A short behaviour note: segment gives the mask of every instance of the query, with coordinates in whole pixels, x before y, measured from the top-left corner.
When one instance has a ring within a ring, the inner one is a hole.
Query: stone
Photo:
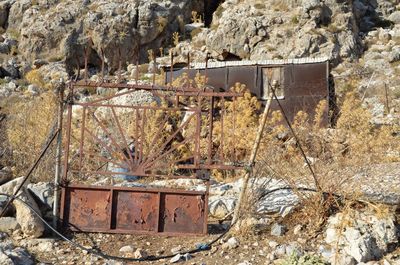
[[[231,238],[226,241],[228,242],[226,242],[222,245],[222,249],[226,250],[227,249],[234,249],[238,247],[239,246],[239,242],[235,237],[231,237]]]
[[[178,254],[176,255],[170,259],[170,263],[176,263],[180,261],[181,261],[182,257],[182,255],[180,254]]]
[[[19,196],[21,200],[30,205],[33,209],[28,208],[25,204],[18,200],[15,200],[13,204],[15,205],[16,211],[16,219],[21,227],[22,231],[26,237],[36,238],[40,237],[43,233],[45,229],[44,225],[37,215],[38,213],[40,216],[40,211],[38,206],[24,186]]]
[[[30,94],[34,95],[38,95],[39,93],[39,89],[36,85],[30,84],[29,86],[28,84],[27,90]]]
[[[4,76],[8,76],[14,79],[18,79],[20,76],[19,70],[18,69],[15,65],[11,64],[4,64],[2,67],[2,72],[6,75]]]
[[[278,237],[282,236],[286,233],[287,229],[286,226],[281,224],[275,223],[271,228],[271,235],[274,236],[278,236]]]
[[[26,237],[40,237],[43,233],[45,229],[43,224],[36,214],[36,213],[40,214],[40,210],[35,201],[30,194],[26,189],[26,185],[29,183],[25,183],[18,195],[19,200],[15,200],[14,200],[13,204],[16,210],[16,219],[21,227],[21,229]],[[22,181],[24,177],[19,177],[8,182],[0,186],[0,193],[13,194],[14,192]],[[25,204],[20,201],[20,200],[30,205],[32,209],[28,208]]]
[[[55,183],[49,182],[39,182],[37,183],[32,183],[27,185],[27,188],[34,198],[37,203],[41,206],[41,209],[43,209],[42,213],[52,209],[53,208],[54,184]]]
[[[173,254],[177,254],[182,251],[182,246],[178,245],[180,246],[177,246],[171,249],[171,253]]]
[[[133,253],[134,249],[132,246],[128,245],[126,246],[124,246],[119,249],[119,252],[122,253],[126,254],[129,253]]]
[[[12,217],[4,217],[0,218],[0,232],[5,232],[10,234],[11,233],[16,230],[20,228],[20,226],[17,221],[16,218]]]
[[[32,257],[28,252],[26,249],[19,247],[15,248],[9,249],[3,251],[3,253],[11,259],[13,263],[10,264],[18,264],[31,265],[35,264]],[[4,264],[2,263],[0,262],[0,264]],[[1,257],[0,259],[1,261]]]
[[[134,258],[139,259],[144,259],[148,257],[148,255],[146,251],[140,248],[139,248],[135,250],[134,254]]]
[[[343,257],[348,256],[355,260],[357,262],[367,262],[379,259],[389,251],[389,246],[397,242],[397,237],[396,235],[397,229],[394,223],[395,218],[390,214],[384,217],[376,217],[373,213],[366,211],[361,212],[354,210],[346,215],[339,213],[329,218],[327,227],[325,240],[331,247],[333,251],[338,251],[342,253]],[[338,225],[344,222],[347,224],[343,229],[341,233],[337,229]],[[345,222],[350,219],[355,221],[351,222]],[[340,249],[336,250],[337,246]]]
[[[400,11],[396,11],[391,14],[390,15],[387,19],[396,24],[400,24]]]
[[[0,185],[1,185],[11,180],[12,178],[12,172],[10,168],[9,167],[5,167],[0,170]]]
[[[278,246],[280,246],[278,245],[280,244],[275,241],[269,241],[268,244],[270,248],[274,249]]]
[[[0,43],[0,53],[2,54],[6,54],[10,53],[10,46],[5,43]]]
[[[295,235],[299,235],[303,227],[303,226],[299,224],[300,225],[296,225],[293,230],[293,234]]]

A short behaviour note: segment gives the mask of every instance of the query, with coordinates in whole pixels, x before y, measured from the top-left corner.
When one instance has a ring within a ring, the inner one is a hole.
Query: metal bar
[[[244,165],[230,165],[212,164],[209,165],[205,164],[201,164],[199,165],[178,165],[175,167],[182,169],[213,169],[230,170],[243,169],[244,167]]]
[[[270,88],[274,97],[274,98],[278,104],[279,107],[290,130],[297,143],[301,153],[311,173],[318,192],[322,192],[322,187],[321,187],[314,171],[311,166],[310,161],[308,160],[301,143],[290,122],[275,92],[275,90],[269,83],[269,88]]]
[[[121,79],[122,64],[121,57],[121,49],[119,46],[118,51],[118,62],[119,60],[118,64],[119,62],[118,66],[118,70],[117,83],[120,83]]]
[[[105,127],[98,119],[95,115],[96,114],[92,113],[92,116],[96,122],[97,122],[100,127],[107,135],[110,139],[111,141],[120,152],[123,152],[123,147],[120,146],[110,132]],[[132,166],[133,166],[130,159],[129,160],[125,160]],[[126,151],[129,153],[130,152],[129,147]]]
[[[115,110],[112,106],[111,109],[113,115],[113,119],[114,119],[116,123],[120,134],[122,138],[128,153],[129,157],[129,158],[131,161],[131,165],[135,164],[134,163],[134,159],[133,159],[131,151],[126,139],[126,138],[120,123],[115,111]]]
[[[213,141],[212,143],[213,130],[214,116],[213,118],[214,102],[214,97],[212,97],[210,98],[209,115],[209,120],[210,118],[209,125],[208,144],[208,151],[207,164],[211,164],[212,162],[212,157]]]
[[[136,124],[134,133],[135,135],[135,158],[134,156],[135,165],[138,165],[139,163],[139,151],[138,149],[140,144],[138,132],[139,124],[139,109],[135,109],[135,113],[136,117],[135,122]]]
[[[89,174],[108,175],[130,175],[142,177],[162,178],[171,179],[197,179],[197,177],[193,175],[188,176],[188,175],[183,176],[181,175],[170,175],[150,174],[144,173],[131,171],[125,172],[121,172],[101,171],[96,171],[86,170],[82,171],[78,170],[72,170],[71,168],[70,172],[75,173]]]
[[[95,142],[92,143],[98,143],[110,153],[110,155],[112,155],[116,152],[111,149],[102,141],[88,129],[86,128],[83,129],[91,136],[91,137]],[[126,162],[127,162],[128,165],[129,163],[129,161],[125,159],[121,159]],[[87,153],[89,153],[88,151]]]
[[[84,153],[83,151],[84,141],[84,131],[86,120],[86,112],[87,108],[85,107],[83,107],[82,114],[83,117],[82,118],[81,132],[80,147],[79,166],[79,168],[82,168],[83,157]]]
[[[224,124],[225,106],[225,99],[223,96],[221,99],[221,104],[220,121],[221,126],[220,149],[220,160],[223,164],[224,159],[224,155],[223,151],[224,147]]]
[[[142,113],[141,131],[140,135],[141,135],[140,147],[139,160],[139,164],[141,163],[143,159],[144,145],[146,140],[145,135],[145,130],[146,116],[146,109],[144,109]]]
[[[149,146],[149,150],[146,152],[146,156],[149,156],[153,150],[156,146],[155,145],[156,141],[160,139],[159,138],[161,134],[164,130],[164,126],[166,122],[167,122],[169,117],[167,115],[160,124],[159,122],[160,126],[159,125],[158,130],[152,140],[152,141]]]
[[[101,52],[101,83],[105,82],[104,81],[104,74],[105,64],[104,51],[102,47],[100,48]]]
[[[68,167],[69,153],[71,137],[72,116],[72,105],[70,104],[69,103],[67,108],[68,110],[67,119],[66,138],[65,146],[64,159],[64,171],[63,178],[62,182],[65,183],[67,182],[68,172]],[[72,95],[72,91],[70,89],[70,95]]]
[[[232,221],[232,223],[234,223],[238,220],[240,213],[245,194],[246,194],[248,184],[250,177],[251,170],[254,165],[254,164],[259,147],[262,137],[270,109],[272,101],[272,94],[270,93],[267,103],[264,109],[262,119],[259,125],[259,126],[256,137],[248,163],[248,169],[245,173],[243,177],[243,182],[237,205],[236,205]]]
[[[158,196],[157,209],[158,209],[157,212],[156,220],[155,231],[160,232],[160,217],[161,217],[160,213],[161,209],[161,194],[162,193],[158,192]]]
[[[174,62],[173,48],[171,48],[170,53],[171,60],[170,73],[171,80],[170,81],[170,85],[172,88],[173,84],[172,86],[174,78],[173,77],[173,60]]]
[[[181,142],[176,146],[170,149],[166,152],[157,157],[157,159],[156,160],[152,160],[143,164],[144,169],[147,169],[154,165],[154,162],[155,164],[157,160],[159,160],[168,155],[174,151],[179,147],[184,145],[192,139],[188,138],[187,138],[182,142]]]
[[[145,164],[153,160],[155,156],[158,156],[161,151],[162,153],[162,151],[177,134],[179,132],[190,122],[194,115],[195,114],[193,114],[189,116],[189,117],[175,132],[171,135],[168,138],[165,142],[161,147],[157,149],[157,153],[154,154],[150,156],[147,159],[144,163]]]
[[[54,191],[53,210],[53,227],[56,228],[58,227],[59,208],[60,198],[60,188],[62,156],[62,132],[64,104],[64,91],[65,87],[63,85],[59,87],[58,94],[58,110],[57,129],[59,132],[57,136],[56,152],[55,167]]]

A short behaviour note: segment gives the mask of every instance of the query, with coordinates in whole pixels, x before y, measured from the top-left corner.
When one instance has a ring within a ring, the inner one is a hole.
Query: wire
[[[145,258],[135,258],[116,256],[107,254],[97,249],[90,249],[85,247],[80,244],[73,241],[65,236],[60,232],[56,229],[51,226],[46,220],[44,220],[40,213],[39,213],[30,205],[26,202],[19,198],[5,193],[0,193],[0,195],[5,196],[10,199],[12,198],[17,200],[23,203],[27,207],[39,218],[41,222],[61,238],[65,241],[78,248],[82,250],[105,259],[121,260],[126,261],[135,261],[139,262],[144,261],[154,261],[164,259],[171,258],[179,254],[183,255],[188,253],[193,254],[198,252],[210,250],[212,245],[216,242],[222,238],[228,233],[235,223],[230,224],[226,231],[225,231],[219,236],[213,240],[209,243],[203,244],[201,246],[191,250],[171,255],[157,256],[149,256]]]

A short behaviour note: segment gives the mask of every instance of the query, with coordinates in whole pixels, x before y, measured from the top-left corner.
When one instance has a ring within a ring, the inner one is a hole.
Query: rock
[[[293,234],[295,235],[299,235],[303,227],[302,225],[296,225],[293,230]]]
[[[39,91],[38,87],[36,85],[31,84],[27,87],[27,91],[31,94],[34,95],[38,95]]]
[[[268,244],[270,248],[274,249],[278,246],[280,246],[278,245],[280,244],[275,241],[269,241]]]
[[[16,218],[18,222],[21,227],[21,229],[26,237],[36,238],[41,236],[45,229],[44,225],[35,213],[40,215],[40,211],[38,206],[24,186],[21,191],[19,198],[26,203],[27,203],[34,209],[36,213],[29,208],[19,200],[15,200],[14,203],[16,210]]]
[[[282,236],[286,233],[287,229],[286,226],[281,224],[275,223],[271,228],[271,235],[276,236]]]
[[[175,263],[179,262],[182,258],[183,256],[180,254],[178,254],[176,255],[170,259],[170,263]]]
[[[14,79],[18,79],[20,76],[19,70],[18,69],[15,65],[11,64],[4,64],[2,67],[2,72],[6,75],[4,76],[8,76]]]
[[[139,259],[144,259],[148,257],[148,256],[147,252],[140,248],[138,248],[134,253],[134,258]]]
[[[0,43],[0,53],[2,54],[6,54],[10,53],[10,46],[5,43]]]
[[[182,246],[178,245],[180,246],[177,246],[171,249],[171,253],[173,254],[177,254],[182,251]]]
[[[237,197],[219,196],[210,196],[209,199],[209,215],[215,218],[223,218],[234,210],[236,206],[237,201]]]
[[[0,170],[0,185],[1,185],[11,180],[12,178],[12,172],[10,168],[6,167],[5,167]]]
[[[239,246],[239,242],[235,237],[231,237],[229,240],[222,245],[222,249],[226,250],[227,249],[234,249],[238,247]]]
[[[400,24],[400,11],[396,11],[392,13],[388,18],[388,20],[390,20],[392,22],[396,24]]]
[[[299,243],[293,242],[285,246],[285,249],[286,255],[291,256],[295,255],[293,256],[300,257],[303,253],[303,252],[298,244]]]
[[[358,262],[367,262],[373,260],[380,259],[389,250],[389,246],[397,242],[397,229],[394,222],[394,216],[390,214],[384,217],[376,217],[373,213],[366,211],[360,212],[353,210],[347,215],[339,213],[329,218],[325,241],[330,244],[334,251],[340,252],[344,259],[346,255],[354,259]],[[337,228],[342,223],[346,224],[341,233]],[[339,249],[335,250],[338,245]]]
[[[14,264],[13,260],[2,251],[0,251],[0,264],[7,265],[14,265]]]
[[[28,250],[18,247],[16,248],[11,250],[7,250],[3,252],[13,261],[13,264],[18,264],[31,265],[35,264],[32,257],[27,251]]]
[[[129,253],[133,253],[134,249],[132,246],[128,245],[126,246],[124,246],[119,249],[119,252],[126,254]]]
[[[10,234],[14,231],[20,228],[20,227],[16,219],[17,218],[11,217],[4,217],[0,218],[0,232],[5,232],[9,234]]]
[[[29,184],[28,183],[27,188],[31,193],[35,200],[41,207],[42,213],[45,214],[45,213],[53,208],[54,185],[54,183],[50,182],[40,182],[38,183],[33,184]]]

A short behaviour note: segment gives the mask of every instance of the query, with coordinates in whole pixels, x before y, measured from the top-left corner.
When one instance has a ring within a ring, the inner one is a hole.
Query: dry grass
[[[19,98],[9,100],[4,107],[4,112],[8,115],[5,134],[7,141],[12,151],[12,161],[14,169],[14,175],[19,176],[24,175],[36,159],[46,141],[52,125],[55,119],[57,102],[54,94],[50,92],[46,92],[40,96],[28,100]],[[33,177],[33,181],[44,180],[50,180],[53,176],[49,173],[53,171],[54,164],[54,156],[51,155],[52,149],[44,158],[43,162],[40,164]]]

